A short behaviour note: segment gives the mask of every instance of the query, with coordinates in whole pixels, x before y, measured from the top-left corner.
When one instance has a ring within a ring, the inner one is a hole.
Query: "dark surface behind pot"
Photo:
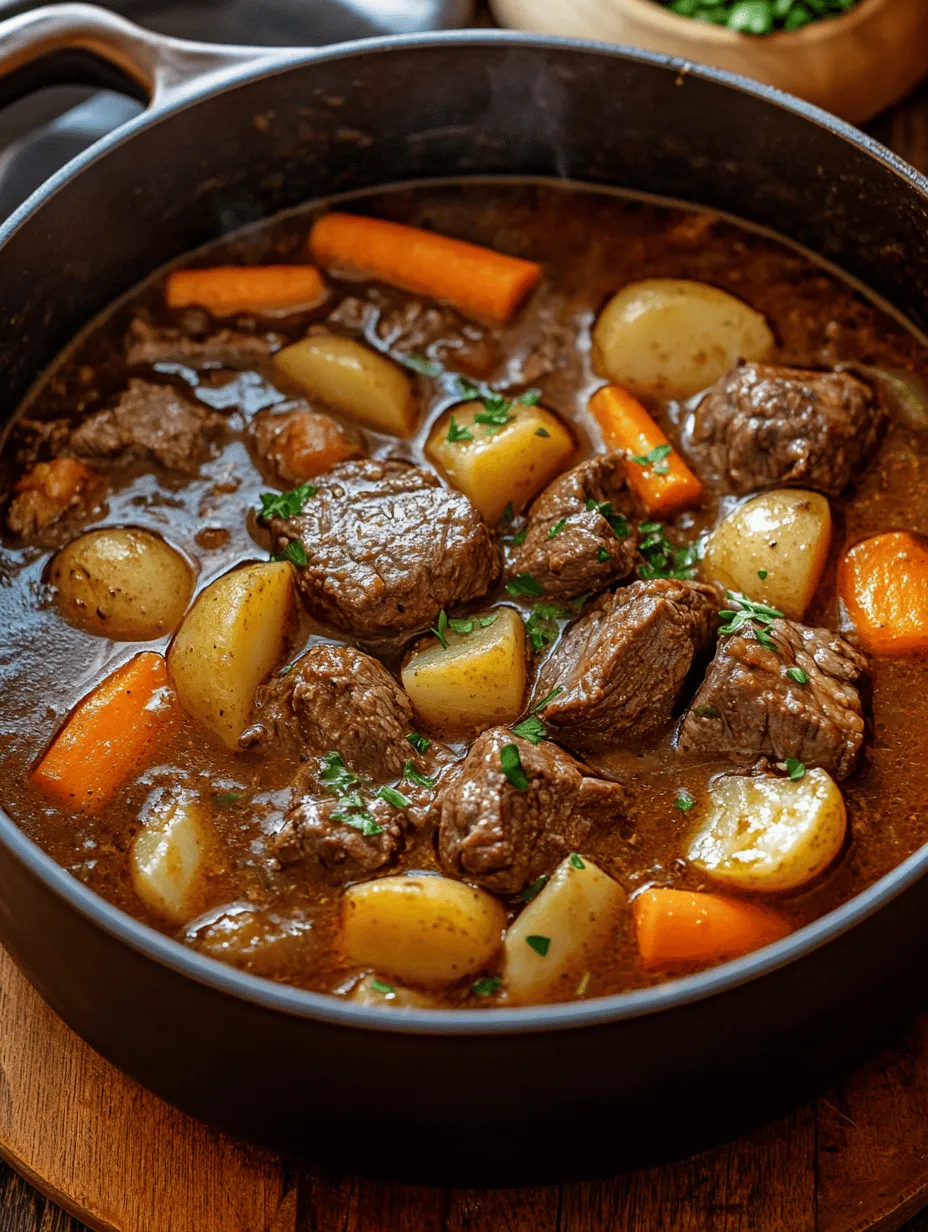
[[[0,249],[0,396],[9,415],[40,371],[90,317],[161,263],[228,231],[312,198],[406,179],[498,173],[563,177],[683,197],[777,229],[833,260],[928,326],[927,200],[913,173],[896,170],[837,132],[765,100],[648,59],[483,36],[462,36],[442,44],[337,51],[244,84],[140,128],[46,198]],[[815,1086],[900,1005],[928,931],[928,893],[919,882],[868,920],[797,962],[708,999],[617,1022],[543,1032],[506,1034],[458,1035],[365,1030],[271,1009],[189,976],[140,952],[51,888],[29,854],[15,854],[0,828],[0,940],[60,1015],[121,1068],[193,1114],[279,1148],[350,1158],[353,1167],[434,1180],[551,1180],[554,1173],[609,1171],[693,1147],[787,1106]],[[663,1115],[670,1102],[695,1110],[692,1122],[671,1131]],[[650,1116],[627,1115],[640,1103]]]

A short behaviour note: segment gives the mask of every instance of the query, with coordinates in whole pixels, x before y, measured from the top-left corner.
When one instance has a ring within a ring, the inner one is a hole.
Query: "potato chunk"
[[[587,858],[572,853],[561,863],[545,886],[508,929],[505,940],[503,977],[507,998],[512,1002],[529,1003],[561,999],[575,995],[578,981],[598,961],[601,951],[616,937],[620,914],[626,902],[625,892],[613,879]]]
[[[412,1008],[436,1008],[438,1003],[432,996],[374,976],[366,976],[358,982],[349,994],[347,999],[357,1003],[375,1007]]]
[[[138,834],[131,849],[130,864],[134,890],[147,906],[173,923],[183,923],[191,917],[190,905],[194,897],[195,883],[203,865],[206,842],[206,829],[201,807],[193,796],[181,793],[161,800],[148,812],[143,829]]]
[[[685,398],[704,390],[725,373],[738,359],[762,360],[773,350],[774,338],[763,317],[739,299],[711,285],[688,280],[655,278],[629,284],[612,298],[601,313],[593,330],[593,361],[598,372],[617,384],[644,395]]]
[[[401,437],[411,436],[415,426],[417,411],[412,382],[406,373],[397,364],[360,342],[339,336],[311,336],[278,352],[273,362],[309,394],[344,412],[363,425],[376,431]]]
[[[527,678],[524,622],[515,610],[502,606],[489,613],[454,622],[463,632],[455,632],[450,623],[444,633],[447,649],[432,638],[409,659],[402,672],[402,683],[420,720],[428,727],[444,730],[484,728],[507,723],[521,714]]]
[[[384,877],[347,888],[343,898],[342,925],[342,947],[349,961],[414,985],[437,986],[457,981],[478,971],[488,964],[500,947],[506,917],[502,905],[488,893],[447,877],[416,873]]]
[[[828,499],[818,493],[796,489],[778,489],[755,497],[736,508],[713,532],[706,547],[702,564],[702,576],[736,592],[779,609],[789,618],[801,621],[815,593],[827,560],[831,538],[832,521]]]
[[[109,528],[83,533],[55,555],[49,568],[48,581],[56,590],[57,606],[66,620],[88,632],[115,640],[140,641],[155,640],[176,629],[190,600],[194,582],[193,569],[179,552],[150,531],[132,528]]]
[[[718,881],[745,891],[768,892],[793,890],[823,873],[842,848],[846,830],[846,812],[841,792],[826,771],[813,768],[796,781],[770,776],[753,777],[729,776],[718,781],[711,790],[709,810],[704,823],[689,847],[689,860]]]
[[[294,605],[293,566],[285,562],[271,562],[243,567],[221,577],[203,591],[184,620],[170,648],[167,663],[172,682],[184,710],[233,749],[248,721],[256,687],[283,658],[288,628]]]
[[[486,409],[480,400],[457,405],[439,419],[428,439],[426,454],[459,490],[467,496],[490,524],[496,523],[509,503],[517,513],[544,487],[567,466],[575,450],[575,443],[568,429],[553,413],[538,405],[532,407],[516,401],[508,409],[508,422],[502,425],[477,421],[474,416],[486,415]]]

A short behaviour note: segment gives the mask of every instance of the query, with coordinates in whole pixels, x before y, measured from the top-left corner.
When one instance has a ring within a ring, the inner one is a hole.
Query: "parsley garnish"
[[[478,623],[484,628],[492,626],[496,621],[499,616],[495,613],[479,618]]]
[[[547,737],[547,730],[543,722],[536,715],[531,715],[511,729],[514,734],[523,738],[536,745]]]
[[[550,945],[550,938],[542,935],[530,935],[526,937],[526,942],[539,956],[544,957],[547,955]]]
[[[669,464],[664,460],[672,453],[672,446],[668,444],[663,444],[655,447],[648,453],[644,455],[629,455],[630,461],[644,467],[650,466],[655,474],[662,475],[669,473]]]
[[[537,714],[542,710],[556,697],[565,691],[562,686],[555,686],[542,700],[532,707],[530,714]]]
[[[538,878],[523,889],[521,896],[526,903],[530,903],[534,900],[544,887],[548,880],[548,875],[542,874]]]
[[[809,679],[808,674],[802,669],[798,667],[794,667],[787,670],[786,675],[798,684],[802,686],[807,684]]]
[[[527,527],[524,527],[513,536],[511,541],[512,545],[518,546],[525,542],[527,535]]]
[[[482,396],[479,387],[469,380],[461,375],[457,375],[456,378],[459,392],[462,397],[471,400],[480,400]]]
[[[649,522],[640,524],[639,532],[644,536],[639,544],[639,550],[646,562],[638,568],[638,576],[644,580],[663,578],[690,580],[695,576],[700,554],[699,545],[695,543],[676,546],[667,539],[662,522]]]
[[[219,792],[214,795],[214,800],[217,805],[221,807],[225,807],[233,805],[247,799],[248,793],[244,791],[230,790]]]
[[[451,618],[448,623],[453,631],[461,635],[467,635],[473,632],[474,626],[474,619],[457,619]]]
[[[600,546],[597,550],[597,562],[602,563],[614,559],[612,556],[604,547]]]
[[[395,987],[390,984],[373,977],[369,982],[369,986],[372,991],[380,993],[384,995],[391,995],[395,993]]]
[[[404,766],[403,779],[416,785],[426,788],[430,790],[434,790],[436,784],[435,779],[421,773],[415,768],[414,764],[411,760],[407,760]]]
[[[518,748],[515,744],[505,744],[500,751],[500,766],[509,783],[518,790],[523,791],[527,789],[529,785],[528,778],[521,761]]]
[[[581,856],[575,852],[571,852],[568,858],[571,866],[575,869],[580,870],[585,869],[586,865]]]
[[[361,783],[360,778],[347,768],[341,755],[336,752],[330,752],[323,759],[323,767],[318,776],[320,781],[339,798],[339,809],[330,814],[331,818],[358,829],[365,837],[373,837],[383,833],[383,828],[366,808],[360,793],[354,789]]]
[[[502,982],[501,977],[497,976],[481,977],[473,984],[472,989],[475,994],[483,997],[490,996],[496,993]]]
[[[586,510],[593,512],[597,512],[606,519],[617,538],[623,539],[629,537],[631,531],[627,520],[623,514],[613,512],[611,502],[598,503],[592,498],[586,498]]]
[[[485,410],[474,414],[473,418],[475,423],[480,423],[495,428],[500,428],[506,425],[513,418],[509,413],[513,404],[501,395],[495,394],[481,398]]]
[[[558,621],[569,619],[572,614],[571,610],[560,604],[541,602],[535,604],[531,613],[525,622],[526,633],[533,648],[537,653],[541,653],[556,641],[560,631]]]
[[[563,532],[567,524],[567,518],[565,517],[558,520],[549,530],[547,538],[550,539]]]
[[[288,561],[297,566],[306,566],[308,562],[308,558],[303,544],[298,540],[291,540],[287,544],[283,551],[272,556],[271,560],[275,562]]]
[[[473,433],[465,426],[458,425],[453,414],[449,422],[449,427],[446,440],[450,443],[455,443],[475,440]]]
[[[430,360],[426,357],[418,354],[411,354],[399,357],[402,364],[419,375],[435,379],[439,378],[444,373],[441,365]]]
[[[695,800],[691,793],[685,789],[680,789],[677,794],[674,804],[675,808],[684,813],[693,808],[695,804]]]
[[[716,718],[721,717],[721,713],[717,707],[710,705],[699,705],[694,708],[694,713],[696,717],[705,718]]]
[[[524,596],[534,597],[543,594],[543,589],[539,582],[529,573],[518,575],[506,584],[506,589],[509,594],[515,597]]]
[[[260,516],[264,521],[275,517],[286,518],[294,517],[301,513],[307,500],[316,495],[317,488],[309,483],[305,483],[295,488],[279,494],[267,493],[260,494],[261,508]]]
[[[443,649],[449,649],[449,644],[445,635],[448,625],[448,619],[445,611],[443,608],[439,615],[436,627],[432,627],[430,630],[438,639]]]
[[[536,388],[531,388],[520,395],[518,401],[527,406],[534,406],[538,404],[542,395],[541,390]],[[544,435],[548,435],[546,431]]]
[[[798,781],[805,775],[806,771],[804,764],[796,758],[787,758],[785,764],[785,770],[789,778],[794,781]]]
[[[383,786],[376,792],[377,796],[385,801],[395,808],[400,809],[407,809],[412,803],[408,797],[394,788],[387,786]]]
[[[514,516],[514,511],[512,501],[506,503],[506,505],[501,516],[501,520],[507,523],[512,523]]]
[[[347,768],[343,759],[338,752],[330,752],[323,759],[323,767],[318,776],[320,781],[338,796],[343,796],[359,784],[361,780]]]
[[[766,580],[769,575],[767,570],[762,569],[757,571],[758,578],[762,581]]]
[[[425,753],[431,746],[431,741],[426,737],[414,731],[407,734],[406,739],[415,750],[420,753]]]
[[[775,619],[783,618],[784,614],[776,608],[749,600],[745,596],[728,591],[727,598],[730,608],[719,612],[725,623],[720,627],[720,634],[724,636],[733,634],[746,628],[754,632],[756,640],[767,649],[776,650],[776,645],[767,631]]]
[[[550,434],[548,430],[543,427],[540,427],[535,430],[535,435],[539,437],[545,438],[549,438]]]
[[[383,832],[383,826],[379,825],[371,814],[361,808],[357,808],[357,811],[349,814],[341,811],[333,811],[330,815],[331,819],[340,821],[360,831],[364,837],[375,837]],[[346,804],[342,807],[356,808],[356,806]]]

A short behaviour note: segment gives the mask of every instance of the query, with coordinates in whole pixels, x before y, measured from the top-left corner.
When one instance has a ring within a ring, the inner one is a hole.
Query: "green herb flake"
[[[569,619],[572,614],[571,609],[559,604],[541,602],[534,604],[532,612],[525,622],[526,634],[535,653],[542,653],[557,640],[560,630],[559,621]]]
[[[307,565],[308,559],[304,546],[299,540],[290,540],[282,552],[274,555],[270,558],[274,562],[282,562],[287,561],[297,566],[303,567]]]
[[[322,760],[322,767],[317,778],[331,791],[338,796],[344,796],[361,782],[358,776],[348,769],[341,755],[337,752],[329,752]]]
[[[580,855],[575,852],[571,852],[568,858],[572,868],[579,870],[583,870],[586,866],[584,861]]]
[[[691,810],[695,805],[695,800],[691,793],[685,789],[679,789],[674,802],[674,807],[680,811],[685,813]]]
[[[448,619],[445,610],[443,608],[438,617],[437,625],[428,630],[435,635],[443,649],[449,649],[449,643],[445,635],[448,627]]]
[[[519,396],[518,401],[527,406],[536,406],[539,402],[542,396],[542,390],[535,388],[531,388]]]
[[[317,488],[309,483],[305,483],[293,489],[278,494],[270,493],[260,493],[261,510],[259,516],[266,521],[276,517],[283,518],[295,517],[301,513],[307,501],[316,494]]]
[[[450,443],[457,443],[475,440],[473,433],[465,426],[458,425],[453,414],[450,418],[448,431],[446,439]]]
[[[214,802],[220,807],[229,807],[241,802],[249,797],[247,791],[231,790],[226,790],[214,794]]]
[[[472,619],[455,619],[453,618],[448,621],[450,628],[457,634],[466,636],[473,632],[475,621]]]
[[[806,772],[804,764],[796,758],[787,758],[784,765],[785,771],[791,781],[797,781],[803,778]]]
[[[512,786],[521,792],[529,787],[529,780],[521,761],[518,748],[515,744],[505,744],[500,751],[500,766],[505,776]]]
[[[690,580],[695,577],[700,557],[700,548],[698,542],[677,546],[667,538],[662,522],[649,522],[639,525],[640,541],[638,547],[644,562],[638,569],[638,576],[644,580],[663,578],[682,580]]]
[[[491,976],[478,979],[472,986],[472,990],[477,996],[486,997],[494,995],[498,990],[502,982],[501,977],[497,976]]]
[[[506,584],[506,589],[509,594],[515,597],[531,597],[543,595],[543,588],[535,578],[529,573],[524,573],[518,575]]]
[[[501,516],[501,520],[506,523],[511,523],[514,518],[514,511],[512,501],[506,503],[506,505]]]
[[[540,427],[535,430],[535,435],[542,438],[550,438],[550,433],[545,427]]]
[[[547,538],[550,539],[563,532],[567,524],[567,518],[565,517],[558,520],[549,530]]]
[[[479,618],[478,623],[483,629],[491,626],[498,620],[498,614],[494,613]]]
[[[543,710],[546,706],[558,696],[566,690],[561,686],[555,686],[542,700],[532,707],[531,713],[536,714]]]
[[[547,738],[547,730],[543,722],[536,715],[531,715],[511,729],[515,735],[523,738],[536,745]]]
[[[330,815],[331,819],[340,821],[360,831],[364,837],[375,837],[383,833],[384,827],[378,824],[372,815],[364,810],[356,813],[346,813],[342,811],[333,811]]]
[[[768,578],[769,574],[767,570],[762,569],[757,571],[757,575],[760,580],[764,581]]]
[[[721,713],[718,708],[712,705],[701,705],[694,707],[695,717],[702,718],[717,718],[721,717]]]
[[[382,786],[376,793],[378,797],[384,800],[396,809],[407,809],[412,803],[409,798],[399,791],[392,787],[386,786]]]
[[[808,675],[803,669],[796,667],[786,670],[786,675],[796,683],[801,686],[807,685],[809,679]]]
[[[400,356],[400,362],[409,369],[422,376],[434,379],[441,377],[444,370],[441,364],[432,361],[423,355],[415,354]]]
[[[467,378],[457,374],[456,380],[458,391],[461,397],[470,400],[479,400],[482,395],[479,387]]]
[[[531,903],[538,895],[544,887],[548,880],[548,875],[542,873],[535,881],[531,883],[522,890],[521,896],[526,903]]]
[[[434,790],[436,785],[436,780],[419,772],[416,768],[412,760],[407,760],[404,765],[403,780],[430,790]]]
[[[489,426],[493,428],[501,428],[510,422],[514,416],[509,414],[512,404],[503,397],[483,398],[484,410],[473,415],[474,422]]]
[[[614,559],[613,557],[604,547],[600,546],[597,550],[597,561],[601,564]]]
[[[407,742],[418,752],[424,754],[431,746],[431,741],[426,737],[412,730],[406,737]]]
[[[394,986],[373,976],[369,981],[369,988],[373,991],[381,994],[387,996],[395,994],[396,990]]]
[[[542,957],[546,957],[549,950],[551,940],[549,937],[541,935],[528,935],[525,939],[530,948]]]
[[[669,464],[664,460],[672,453],[672,446],[668,444],[662,444],[655,447],[645,455],[628,455],[629,461],[644,467],[651,467],[654,473],[662,475],[669,473]]]
[[[527,528],[526,526],[513,536],[511,542],[514,546],[518,546],[524,543],[527,536]]]

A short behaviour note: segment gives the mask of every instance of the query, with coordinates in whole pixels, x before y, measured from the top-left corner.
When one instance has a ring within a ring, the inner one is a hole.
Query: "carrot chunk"
[[[165,659],[154,651],[139,654],[108,677],[76,707],[32,773],[32,782],[64,810],[92,813],[99,811],[133,772],[142,765],[177,714],[173,694],[169,692]]]
[[[845,554],[838,567],[839,592],[864,647],[871,654],[888,656],[906,656],[928,652],[928,548],[922,540],[908,532],[892,532],[878,535],[860,542]]]
[[[165,300],[168,307],[174,309],[196,306],[205,308],[215,316],[224,317],[247,312],[271,314],[310,309],[321,303],[327,296],[327,287],[318,269],[310,265],[271,265],[246,267],[230,266],[176,271],[169,275],[165,289]]]
[[[506,323],[541,279],[542,269],[538,264],[414,227],[343,213],[331,213],[320,218],[312,227],[309,242],[313,259],[326,269],[351,276],[371,278],[449,304],[469,316],[494,323]]]
[[[777,913],[758,906],[720,895],[662,888],[651,888],[638,895],[633,902],[633,915],[641,961],[647,970],[702,965],[748,953],[780,939],[792,930],[787,921]]]
[[[608,385],[598,391],[590,401],[590,408],[601,430],[604,441],[609,448],[624,451],[629,459],[626,467],[629,484],[652,516],[668,517],[699,502],[703,494],[703,485],[671,445],[667,437],[641,404],[625,389],[616,385]]]

